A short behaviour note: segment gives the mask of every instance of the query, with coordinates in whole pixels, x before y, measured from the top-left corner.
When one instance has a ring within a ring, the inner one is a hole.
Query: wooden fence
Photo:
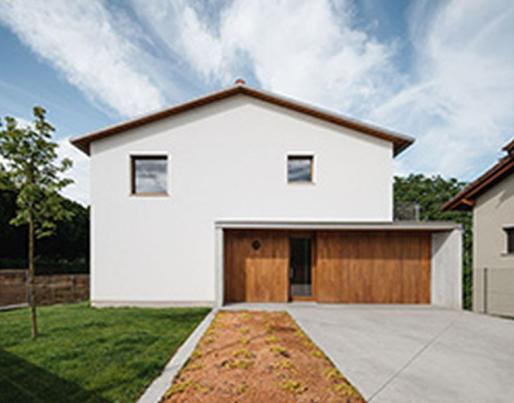
[[[50,305],[60,303],[66,303],[82,301],[89,299],[89,275],[85,274],[60,274],[56,275],[40,275],[36,276],[36,301],[38,305]],[[27,302],[27,279],[28,275],[27,270],[0,270],[0,307],[5,306],[23,304]]]

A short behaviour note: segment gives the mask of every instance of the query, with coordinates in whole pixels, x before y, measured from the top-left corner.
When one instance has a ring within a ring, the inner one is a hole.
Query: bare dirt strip
[[[190,358],[177,376],[162,402],[347,402],[365,402],[359,393],[310,339],[301,330],[291,317],[286,312],[228,311],[221,311],[217,315]]]

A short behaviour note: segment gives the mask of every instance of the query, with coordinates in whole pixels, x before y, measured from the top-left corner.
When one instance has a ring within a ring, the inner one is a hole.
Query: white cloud
[[[234,1],[226,4],[217,17],[208,18],[196,10],[191,2],[146,2],[134,0],[135,9],[173,53],[181,53],[189,65],[207,82],[216,82],[226,86],[249,70],[264,88],[328,107],[355,113],[364,109],[369,110],[393,85],[391,58],[394,53],[394,45],[381,43],[353,26],[352,4],[348,1],[305,1],[293,0],[277,2]]]
[[[17,127],[20,128],[34,128],[34,122],[31,121],[24,118],[18,117],[14,117],[17,123]]]
[[[63,189],[62,194],[67,197],[80,203],[86,207],[90,202],[89,193],[89,158],[70,143],[69,138],[63,138],[58,141],[59,146],[58,151],[58,159],[70,158],[73,162],[73,167],[64,174],[75,182]]]
[[[414,3],[409,16],[411,40],[414,50],[412,71],[401,75],[393,64],[399,62],[395,43],[387,43],[375,39],[354,24],[352,2],[308,1],[254,2],[236,0],[228,3],[216,17],[206,17],[194,3],[161,1],[157,6],[135,0],[136,8],[174,52],[183,54],[187,61],[206,82],[231,83],[234,78],[249,70],[264,88],[290,95],[414,135],[417,139],[415,146],[399,159],[398,170],[402,172],[418,171],[471,178],[491,163],[491,156],[498,155],[500,146],[512,136],[514,124],[514,53],[511,48],[514,41],[514,5],[503,1],[458,0],[436,3],[428,1]]]
[[[26,119],[18,117],[14,117],[17,123],[17,127],[22,128],[33,127],[33,122],[30,121]],[[1,156],[0,157],[0,163],[3,167],[7,167],[8,166],[8,162]],[[0,129],[4,129],[6,127],[2,126]],[[5,120],[1,123],[5,125]]]
[[[399,169],[404,173],[414,169],[429,173],[438,173],[470,179],[492,163],[500,148],[514,133],[514,53],[512,49],[514,41],[514,3],[501,1],[454,0],[450,2],[443,2],[440,7],[429,13],[431,2],[417,2],[410,15],[411,39],[415,49],[416,64],[409,85],[374,111],[373,117],[375,121],[396,127],[416,135],[417,141],[413,149],[405,154],[405,158],[400,159]]]
[[[356,25],[354,3],[350,0],[291,0],[264,2],[238,0],[208,3],[179,0],[132,0],[130,4],[137,18],[101,0],[81,1],[50,0],[42,2],[0,0],[0,22],[8,26],[35,52],[64,74],[68,81],[79,88],[96,102],[107,106],[123,115],[130,116],[163,106],[165,99],[183,100],[187,91],[230,85],[237,76],[250,77],[266,89],[285,94],[413,135],[417,138],[415,146],[399,158],[398,171],[403,172],[418,171],[470,178],[482,171],[503,144],[514,134],[514,53],[511,48],[514,41],[514,3],[500,1],[456,0],[440,2],[416,1],[409,13],[410,38],[398,38],[398,42],[388,42],[370,35],[367,28]],[[61,155],[71,155],[77,163],[72,174],[78,182],[67,193],[84,203],[87,199],[87,158],[62,139],[60,149]],[[408,41],[412,43],[414,51],[412,71],[400,74],[395,64],[403,61],[397,49]]]
[[[73,1],[59,0],[31,1],[1,0],[0,5],[0,22],[8,26],[38,55],[59,70],[69,82],[79,88],[94,101],[100,103],[125,116],[132,116],[162,107],[165,100],[157,85],[151,80],[144,62],[145,54],[140,32],[129,23],[119,9],[112,14],[102,0]]]

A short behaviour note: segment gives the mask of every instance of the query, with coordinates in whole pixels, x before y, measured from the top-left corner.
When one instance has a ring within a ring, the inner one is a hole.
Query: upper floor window
[[[287,163],[288,183],[304,182],[302,183],[309,182],[307,183],[313,182],[313,156],[289,155],[287,159]]]
[[[507,239],[507,253],[512,254],[514,254],[514,227],[509,227],[511,228],[504,228],[505,233],[506,231]]]
[[[141,195],[160,195],[167,194],[167,178],[168,166],[167,156],[159,156],[148,155],[144,156],[131,156],[131,169],[132,173],[131,184],[131,190],[132,194]]]

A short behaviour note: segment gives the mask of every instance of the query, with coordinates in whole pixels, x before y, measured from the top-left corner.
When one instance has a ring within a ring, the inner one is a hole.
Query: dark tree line
[[[63,206],[68,210],[73,212],[73,217],[69,220],[59,223],[53,235],[38,241],[36,259],[36,274],[61,273],[89,273],[89,209],[69,199],[63,197]],[[27,243],[26,228],[13,226],[8,223],[16,215],[16,193],[12,190],[0,190],[0,268],[26,268],[26,259]]]

